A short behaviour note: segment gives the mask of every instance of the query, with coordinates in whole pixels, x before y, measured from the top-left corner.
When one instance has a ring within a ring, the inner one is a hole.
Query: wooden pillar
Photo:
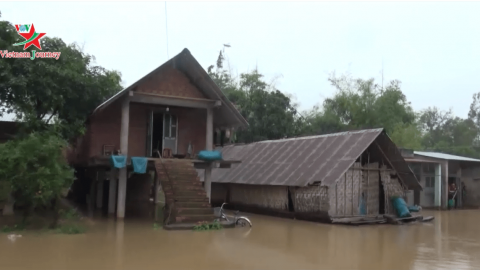
[[[88,208],[89,216],[93,218],[95,206],[95,201],[96,195],[95,197],[96,191],[96,171],[90,171],[90,174],[89,174],[91,181],[90,186],[90,190],[88,196]]]
[[[460,166],[457,170],[456,177],[456,184],[457,188],[456,203],[458,208],[462,208],[463,206],[463,195],[462,188],[461,173],[461,169]]]
[[[208,108],[207,111],[206,135],[206,150],[210,150],[209,151],[213,150],[213,118],[213,108]],[[204,187],[208,198],[210,203],[211,199],[211,182],[212,164],[210,163],[205,170],[204,179]]]
[[[108,214],[110,215],[115,214],[115,209],[116,209],[115,205],[116,199],[117,186],[117,182],[116,173],[115,174],[116,169],[112,167],[110,170],[109,177],[109,193]]]
[[[154,192],[153,190],[154,196],[154,203],[155,205],[158,204],[158,196],[159,184],[156,170],[154,170],[154,180],[153,178],[154,184]]]
[[[442,182],[441,180],[442,185],[442,189],[441,206],[443,210],[447,210],[448,208],[448,161],[444,161],[441,165],[441,174]]]
[[[122,104],[121,117],[120,145],[121,154],[125,156],[128,160],[128,146],[129,124],[129,109],[130,101],[128,97],[126,97]],[[126,187],[127,181],[127,168],[126,167],[119,169],[118,195],[117,200],[117,218],[124,218],[125,214]]]
[[[437,209],[441,208],[442,180],[442,168],[441,170],[442,164],[438,163],[436,163],[435,166],[435,175],[434,194],[434,205]]]
[[[104,179],[100,179],[102,178],[98,179],[97,184],[96,201],[96,205],[98,209],[101,209],[103,206],[103,191]]]

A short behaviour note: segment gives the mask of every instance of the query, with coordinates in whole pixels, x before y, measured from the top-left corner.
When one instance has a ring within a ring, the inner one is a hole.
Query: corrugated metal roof
[[[381,133],[396,147],[381,129],[369,129],[371,130],[351,131],[324,135],[258,142],[250,144],[223,147],[222,153],[225,160],[233,159],[242,161],[242,163],[233,165],[231,169],[212,169],[212,182],[266,185],[304,186],[320,180],[322,185],[332,185],[343,174],[344,174],[357,159],[375,140]],[[385,151],[387,155],[393,155],[396,162],[393,166],[398,167],[405,174],[400,177],[407,178],[407,186],[419,187],[418,181],[397,150],[397,152]],[[199,170],[200,176],[203,182],[203,170]],[[399,162],[404,164],[399,166]]]
[[[453,155],[449,154],[434,152],[428,152],[418,151],[414,151],[414,154],[417,155],[434,158],[440,159],[451,160],[463,161],[480,162],[480,160],[471,158]]]
[[[210,99],[218,99],[222,101],[222,106],[214,110],[214,121],[216,126],[229,127],[245,127],[249,124],[235,107],[226,97],[220,89],[201,66],[192,55],[189,50],[185,48],[182,52],[160,66],[137,81],[130,86],[117,93],[101,104],[95,109],[92,115],[101,109],[107,106],[131,90],[134,91],[135,87],[155,73],[164,67],[168,66],[172,66],[181,71]]]

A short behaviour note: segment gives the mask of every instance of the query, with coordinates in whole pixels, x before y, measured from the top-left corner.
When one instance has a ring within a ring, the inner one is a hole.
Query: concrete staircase
[[[165,198],[168,212],[168,206],[173,205],[172,211],[170,217],[170,223],[175,224],[184,223],[212,222],[215,218],[211,206],[194,167],[192,162],[188,160],[174,159],[163,159],[162,161],[158,160],[155,164],[158,179],[165,194]]]

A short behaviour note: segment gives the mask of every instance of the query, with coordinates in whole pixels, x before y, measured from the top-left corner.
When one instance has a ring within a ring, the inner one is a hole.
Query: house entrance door
[[[178,124],[177,117],[174,115],[170,114],[166,113],[168,114],[164,114],[163,127],[163,149],[167,148],[171,149],[172,153],[173,154],[177,154],[177,140]]]
[[[163,149],[167,148],[171,149],[173,155],[177,153],[177,141],[178,125],[177,116],[167,113],[150,111],[148,115],[147,127],[146,152],[148,157],[157,157],[157,149],[163,155]]]

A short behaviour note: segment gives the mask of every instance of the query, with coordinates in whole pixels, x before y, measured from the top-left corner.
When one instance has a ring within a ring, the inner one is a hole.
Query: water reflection
[[[165,269],[365,269],[480,269],[480,261],[476,255],[480,254],[480,211],[466,211],[431,212],[436,218],[433,223],[396,226],[387,225],[354,227],[324,224],[252,215],[253,227],[204,232],[153,230],[153,221],[144,219],[128,219],[123,222],[107,219],[96,220],[91,224],[88,233],[84,235],[41,235],[27,232],[19,239],[13,243],[7,239],[7,234],[0,234],[0,269]]]

